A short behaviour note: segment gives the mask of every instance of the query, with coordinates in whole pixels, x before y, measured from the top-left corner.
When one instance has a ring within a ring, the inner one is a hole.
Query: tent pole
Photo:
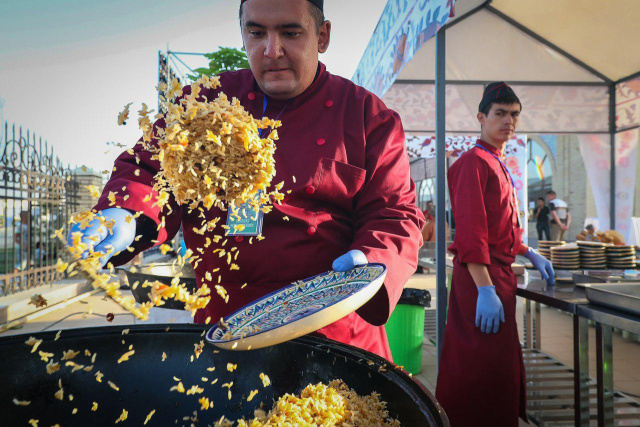
[[[610,141],[610,166],[610,229],[615,231],[616,227],[616,149],[616,87],[615,83],[609,84],[609,119]]]
[[[437,337],[437,351],[438,367],[440,361],[446,321],[447,305],[446,237],[445,232],[445,219],[446,171],[445,158],[446,154],[445,137],[445,117],[446,59],[445,55],[446,45],[445,38],[446,30],[442,27],[436,34],[436,127],[436,278],[437,289],[436,293]]]

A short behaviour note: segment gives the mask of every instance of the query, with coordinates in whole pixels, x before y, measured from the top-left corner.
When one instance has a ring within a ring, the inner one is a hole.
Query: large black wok
[[[130,266],[118,268],[126,273],[128,282],[136,302],[143,303],[149,301],[149,296],[150,288],[141,286],[146,281],[152,282],[157,281],[169,286],[171,282],[178,273],[182,273],[180,283],[185,285],[189,292],[194,293],[197,289],[197,284],[194,271],[190,264],[186,263],[183,267],[170,263],[155,263],[157,264],[137,266],[133,272]],[[182,302],[172,299],[168,299],[160,308],[183,310],[185,306]],[[135,282],[139,283],[134,288]]]
[[[65,366],[51,376],[45,372],[45,362],[24,343],[28,336],[14,336],[0,339],[0,424],[8,426],[23,426],[31,419],[38,419],[40,426],[50,426],[58,423],[62,426],[112,425],[125,408],[128,412],[128,420],[117,425],[141,426],[151,410],[157,410],[148,425],[190,425],[192,421],[182,420],[198,410],[198,425],[211,425],[223,415],[234,420],[243,417],[251,417],[255,409],[262,401],[269,409],[276,398],[286,393],[299,393],[308,383],[327,382],[339,378],[362,395],[377,391],[388,404],[390,415],[399,419],[403,426],[445,426],[449,424],[441,408],[427,390],[398,369],[389,368],[379,373],[379,367],[386,362],[376,355],[326,339],[309,336],[268,348],[245,352],[221,351],[206,343],[199,358],[190,359],[194,354],[194,345],[205,339],[202,334],[209,327],[202,325],[174,325],[166,332],[167,325],[143,325],[127,327],[107,327],[63,331],[61,337],[55,342],[55,332],[40,333],[35,336],[44,340],[38,350],[53,353],[56,361],[60,360],[63,351],[71,349],[82,352],[72,361],[84,365],[91,365],[90,357],[84,355],[85,349],[98,353],[92,372],[79,371],[71,373],[72,368]],[[186,389],[196,384],[204,388],[204,394],[188,395],[168,391],[176,382],[174,376],[181,380]],[[213,400],[213,409],[201,411],[198,399],[201,395]],[[131,344],[136,353],[129,360],[118,365],[117,361]],[[60,378],[64,389],[64,402],[54,399]],[[264,388],[258,375],[263,372],[271,378],[272,386]],[[233,381],[231,401],[222,384]],[[260,392],[250,403],[246,402],[247,395],[255,389]],[[11,401],[15,399],[32,402],[27,406],[17,406]],[[237,370],[231,374],[226,368],[228,361],[237,365]],[[101,384],[95,380],[97,370],[105,375]],[[117,392],[107,384],[108,379],[121,389]],[[93,401],[98,403],[97,411],[91,412]],[[131,328],[127,335],[121,334],[125,328]],[[162,362],[163,351],[168,357]],[[215,366],[214,373],[206,370]],[[217,378],[217,385],[210,384]]]

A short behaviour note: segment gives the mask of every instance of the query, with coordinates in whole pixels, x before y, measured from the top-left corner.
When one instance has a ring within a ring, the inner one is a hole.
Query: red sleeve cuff
[[[489,252],[485,249],[479,249],[466,251],[464,253],[460,252],[458,254],[460,262],[464,264],[479,264],[490,265],[491,261]]]

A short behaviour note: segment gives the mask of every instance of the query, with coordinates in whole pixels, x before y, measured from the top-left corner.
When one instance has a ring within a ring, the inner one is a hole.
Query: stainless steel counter
[[[527,279],[517,287],[517,295],[525,299],[524,321],[525,341],[525,351],[540,351],[542,338],[540,333],[541,314],[540,305],[543,304],[566,312],[573,317],[573,343],[574,363],[573,370],[574,424],[578,426],[590,425],[592,418],[600,426],[614,425],[619,419],[640,421],[640,410],[636,404],[624,396],[614,391],[613,376],[613,350],[612,329],[616,328],[640,334],[640,317],[618,310],[592,304],[588,301],[584,286],[562,285],[551,287],[541,280],[538,272],[530,272]],[[589,321],[594,322],[596,331],[596,406],[592,408],[590,403],[589,354]],[[559,416],[557,411],[552,416]]]

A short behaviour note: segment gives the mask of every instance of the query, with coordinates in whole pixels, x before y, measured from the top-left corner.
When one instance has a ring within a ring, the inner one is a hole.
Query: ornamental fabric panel
[[[623,82],[617,85],[616,90],[616,126],[617,130],[621,130],[636,126],[640,126],[640,75],[634,79]]]
[[[525,231],[523,235],[525,239],[528,234],[528,224],[526,217],[528,202],[528,194],[527,147],[526,143],[527,139],[526,135],[518,134],[508,142],[505,148],[505,157],[504,162],[514,181],[514,185],[517,192],[520,219]],[[435,158],[435,149],[436,141],[434,135],[415,135],[407,134],[406,136],[408,153],[411,158],[425,158],[429,161]],[[477,136],[449,136],[445,137],[446,156],[456,159],[475,145],[478,138]],[[435,177],[435,170],[432,169],[432,175],[429,177]]]
[[[352,80],[356,84],[364,87],[379,96],[383,95],[391,86],[406,63],[410,61],[423,44],[435,35],[440,28],[447,22],[454,4],[454,0],[389,0],[384,10]]]
[[[514,85],[513,88],[523,104],[523,111],[518,128],[520,133],[608,133],[608,90],[606,86],[560,86]],[[414,83],[405,83],[398,80],[384,95],[383,100],[388,107],[398,112],[402,119],[406,132],[435,132],[435,88],[434,84]],[[449,83],[446,88],[446,131],[459,134],[470,134],[479,133],[480,127],[476,116],[484,85],[457,84]],[[638,100],[638,116],[640,119],[640,94]]]
[[[632,221],[636,180],[637,158],[638,145],[640,134],[640,129],[634,129],[616,134],[616,210],[615,227],[625,238],[627,242],[634,242],[636,237],[632,235]],[[591,135],[577,135],[580,143],[580,149],[594,196],[601,231],[608,230],[610,222],[610,135]]]

